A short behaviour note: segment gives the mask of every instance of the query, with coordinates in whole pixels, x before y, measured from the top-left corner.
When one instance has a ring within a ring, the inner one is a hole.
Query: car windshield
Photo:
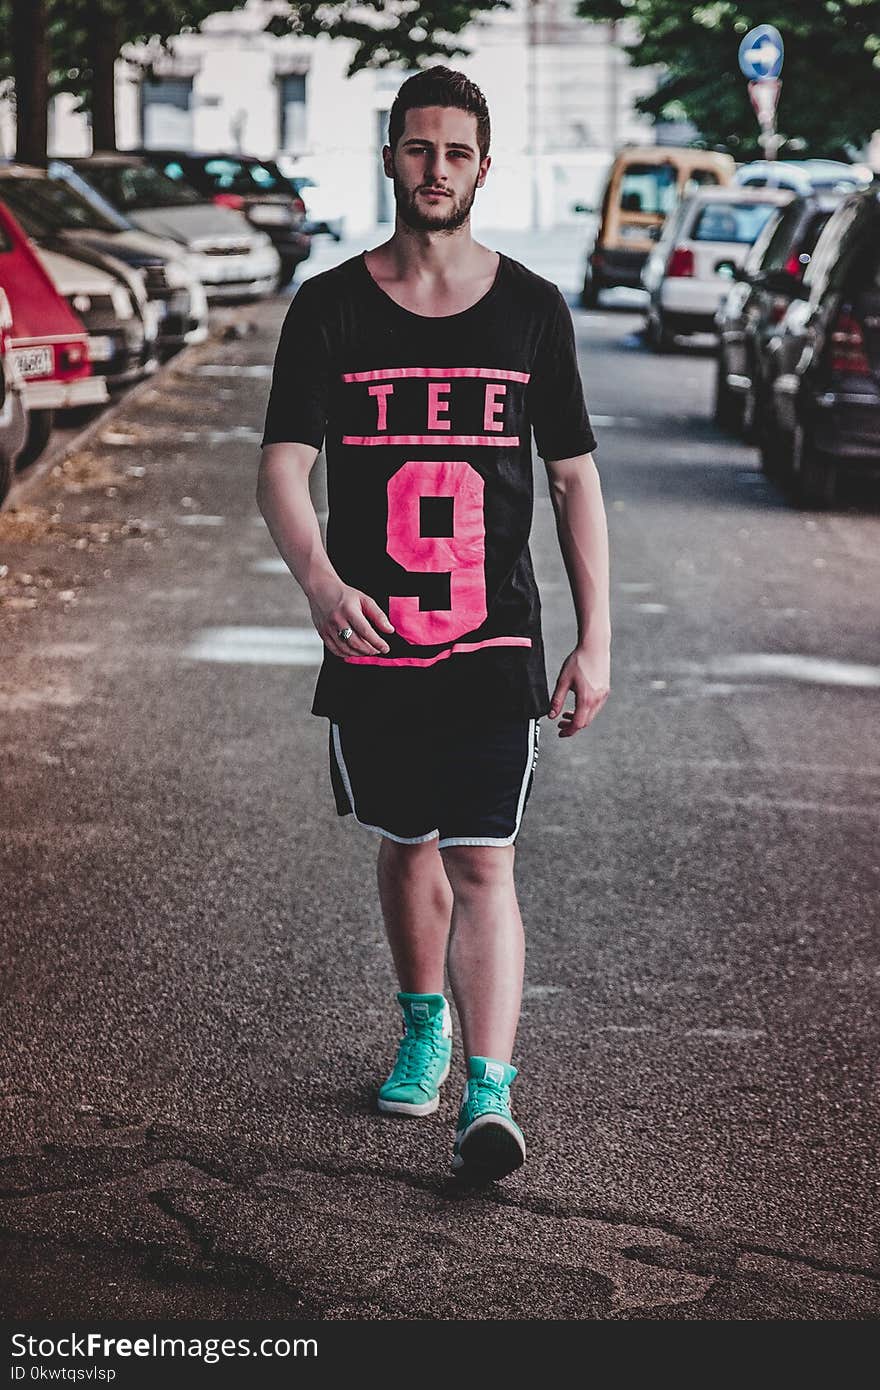
[[[176,183],[162,172],[150,165],[90,162],[80,167],[88,179],[110,201],[125,211],[147,210],[156,208],[199,204],[205,201],[202,195],[186,185]]]
[[[689,239],[696,241],[707,241],[751,245],[766,223],[776,210],[775,205],[768,203],[753,204],[716,202],[703,206]]]
[[[262,192],[276,193],[288,191],[280,177],[263,163],[245,163],[233,158],[213,158],[205,161],[202,167],[218,192],[229,192],[244,195],[251,195]]]
[[[0,175],[0,195],[23,224],[29,218],[40,225],[44,232],[83,229],[114,232],[116,228],[114,224],[71,187],[50,178],[23,178]]]
[[[675,202],[677,194],[677,177],[675,168],[672,164],[651,165],[634,163],[627,166],[622,176],[620,188],[620,208],[623,213],[630,212],[667,215]]]

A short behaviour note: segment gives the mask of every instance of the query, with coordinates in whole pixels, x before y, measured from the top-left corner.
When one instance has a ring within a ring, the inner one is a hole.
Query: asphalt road
[[[319,655],[303,597],[280,563],[253,498],[271,360],[286,300],[243,310],[249,336],[188,351],[12,513],[0,515],[0,714],[3,1033],[0,1045],[0,1311],[11,1317],[355,1319],[846,1320],[877,1317],[877,886],[880,502],[867,494],[831,516],[796,512],[757,471],[756,455],[710,425],[711,356],[694,350],[655,359],[641,345],[632,311],[574,312],[612,535],[614,642],[612,696],[593,727],[573,741],[546,736],[516,863],[529,950],[514,1102],[530,1151],[520,1174],[482,1193],[461,1193],[447,1173],[460,1084],[456,1071],[433,1118],[394,1122],[374,1112],[374,1089],[392,1061],[399,1021],[373,881],[375,838],[334,814],[326,773],[326,726],[307,714]],[[573,637],[573,619],[540,464],[534,538],[552,678]]]

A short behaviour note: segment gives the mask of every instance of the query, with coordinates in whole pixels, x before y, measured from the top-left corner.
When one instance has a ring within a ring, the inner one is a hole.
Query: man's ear
[[[480,167],[480,171],[478,177],[476,187],[482,187],[485,181],[491,162],[491,156],[487,155],[481,162]]]
[[[390,146],[384,145],[382,151],[382,156],[384,172],[386,177],[390,178],[394,178],[393,155]]]

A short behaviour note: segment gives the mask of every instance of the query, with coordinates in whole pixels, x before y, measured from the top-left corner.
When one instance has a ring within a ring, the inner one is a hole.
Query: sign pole
[[[764,24],[750,30],[739,45],[739,67],[748,80],[749,97],[761,128],[759,141],[766,160],[776,160],[782,141],[776,130],[776,113],[781,87],[781,73],[784,55],[784,47],[782,38],[775,26]]]

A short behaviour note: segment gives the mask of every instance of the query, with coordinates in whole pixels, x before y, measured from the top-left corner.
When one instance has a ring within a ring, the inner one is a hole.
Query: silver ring
[[[345,628],[338,630],[338,638],[342,641],[347,642],[353,634],[353,630],[350,626]]]

